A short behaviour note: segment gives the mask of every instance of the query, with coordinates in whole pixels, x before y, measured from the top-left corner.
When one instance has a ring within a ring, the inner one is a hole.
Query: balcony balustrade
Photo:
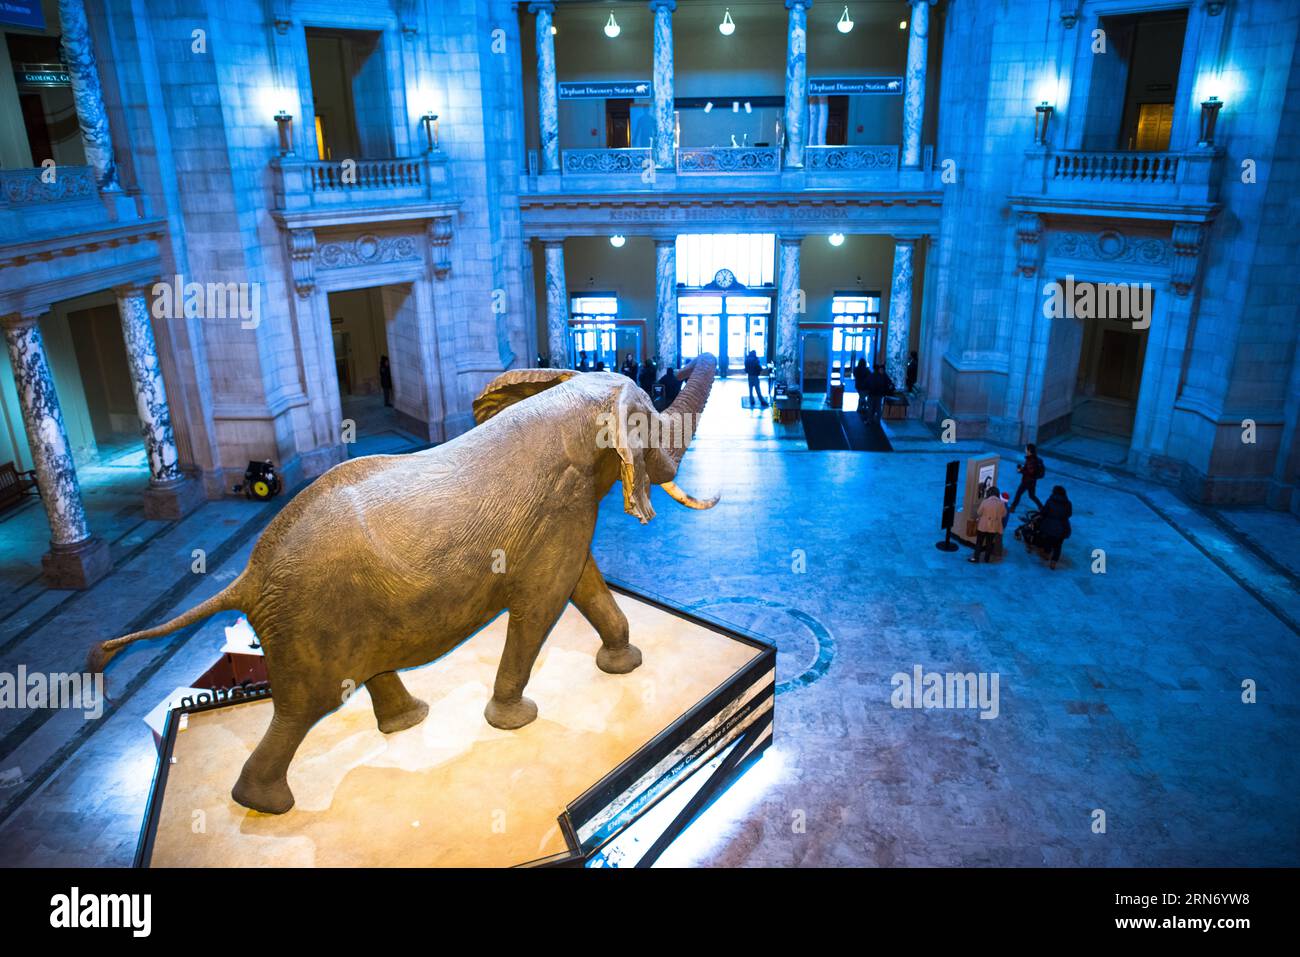
[[[1177,152],[1156,152],[1053,150],[1036,149],[1025,154],[1024,197],[1061,205],[1106,206],[1207,206],[1217,202],[1222,150],[1212,148]]]
[[[835,171],[890,170],[898,168],[900,147],[896,145],[810,146],[805,148],[805,168],[810,171]]]
[[[562,169],[566,175],[617,175],[622,174],[639,175],[647,169],[651,161],[651,152],[649,148],[620,148],[616,149],[578,149],[562,151]]]
[[[323,161],[303,160],[293,156],[276,158],[272,164],[276,174],[275,185],[276,208],[286,212],[339,209],[395,204],[444,201],[450,188],[445,154],[435,151],[420,156],[385,159],[363,159],[352,161]]]
[[[93,170],[88,166],[54,166],[49,167],[0,170],[0,243],[15,242],[35,237],[100,230],[141,219],[144,211],[140,196],[119,191],[101,193],[96,184]]]
[[[709,147],[705,148],[683,148],[677,150],[677,171],[682,174],[755,173],[778,173],[781,169],[780,149],[761,147]]]

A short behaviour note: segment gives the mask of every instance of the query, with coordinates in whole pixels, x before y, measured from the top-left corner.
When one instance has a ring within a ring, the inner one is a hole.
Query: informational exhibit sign
[[[19,64],[14,71],[16,85],[20,87],[58,87],[71,86],[70,76],[63,64]]]
[[[884,76],[882,77],[810,77],[807,82],[809,96],[847,95],[851,96],[866,95],[901,95],[903,91],[903,78],[899,76]]]
[[[649,80],[625,80],[623,81],[599,81],[559,82],[558,87],[558,100],[593,99],[644,99],[650,96],[653,87]]]
[[[12,25],[36,29],[44,29],[45,25],[42,8],[40,0],[0,0],[0,24]]]
[[[974,542],[977,532],[978,509],[989,488],[997,486],[1000,457],[995,455],[986,457],[974,457],[967,460],[964,488],[963,507],[953,524],[953,533],[968,542]]]

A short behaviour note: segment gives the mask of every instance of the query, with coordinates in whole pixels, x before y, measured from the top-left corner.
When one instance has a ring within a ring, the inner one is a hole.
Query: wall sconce
[[[292,126],[293,116],[282,109],[274,117],[277,124],[279,139],[279,150],[281,156],[288,156],[293,154],[292,139]]]
[[[1035,136],[1034,141],[1035,145],[1046,146],[1048,123],[1055,108],[1045,100],[1034,108],[1036,112],[1035,123]]]
[[[1217,96],[1211,96],[1201,103],[1200,140],[1198,145],[1202,148],[1208,148],[1213,147],[1218,114],[1223,105]]]
[[[735,25],[732,19],[728,7],[724,11],[724,17],[718,28],[721,34],[725,36],[731,36],[735,30]]]
[[[834,247],[839,247],[845,242],[845,236],[841,233],[832,233],[828,238],[829,243]]]
[[[612,10],[609,19],[604,27],[604,31],[607,37],[611,38],[615,38],[620,35],[621,29],[616,20]]]
[[[847,34],[853,29],[854,23],[850,18],[847,5],[846,5],[841,16],[837,23],[837,30],[843,34]]]
[[[625,236],[620,234],[616,234],[611,236],[609,240],[611,245],[615,248],[622,248],[626,241]]]
[[[908,25],[908,21],[904,20],[899,22],[899,27],[900,31],[906,30]]]
[[[438,115],[430,111],[426,111],[421,118],[425,133],[428,152],[432,152],[438,149]]]

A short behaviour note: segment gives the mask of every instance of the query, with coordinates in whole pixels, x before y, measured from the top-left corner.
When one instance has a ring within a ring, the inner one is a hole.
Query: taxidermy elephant
[[[388,734],[419,724],[429,707],[409,694],[396,672],[435,661],[509,608],[507,638],[485,717],[494,728],[517,729],[534,720],[538,709],[523,693],[542,644],[570,600],[600,634],[596,666],[612,675],[630,672],[641,663],[641,652],[629,642],[628,624],[589,553],[600,501],[621,480],[625,511],[646,522],[653,516],[648,487],[661,484],[676,501],[693,508],[713,507],[682,492],[672,481],[711,389],[717,361],[707,353],[677,375],[687,381],[671,407],[657,413],[645,392],[624,375],[549,369],[513,370],[499,375],[473,403],[477,427],[438,447],[412,454],[365,456],[336,465],[296,496],[262,532],[246,569],[223,591],[163,625],[97,644],[87,667],[97,673],[122,646],[166,634],[226,609],[243,610],[262,642],[275,710],[264,737],[248,759],[231,794],[240,805],[268,813],[286,813],[295,802],[286,779],[290,762],[309,729],[363,682],[369,690],[380,730]]]

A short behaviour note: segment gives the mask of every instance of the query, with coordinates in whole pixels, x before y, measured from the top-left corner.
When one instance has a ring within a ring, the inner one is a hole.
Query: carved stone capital
[[[1080,18],[1082,0],[1059,0],[1059,17],[1066,29],[1072,29]]]
[[[314,229],[294,229],[289,231],[288,239],[294,285],[300,298],[308,298],[313,292],[316,284],[314,263],[317,244]]]
[[[1040,242],[1043,230],[1042,219],[1038,214],[1021,212],[1017,219],[1016,232],[1018,248],[1016,269],[1021,276],[1028,278],[1032,277],[1037,273],[1039,260]]]

